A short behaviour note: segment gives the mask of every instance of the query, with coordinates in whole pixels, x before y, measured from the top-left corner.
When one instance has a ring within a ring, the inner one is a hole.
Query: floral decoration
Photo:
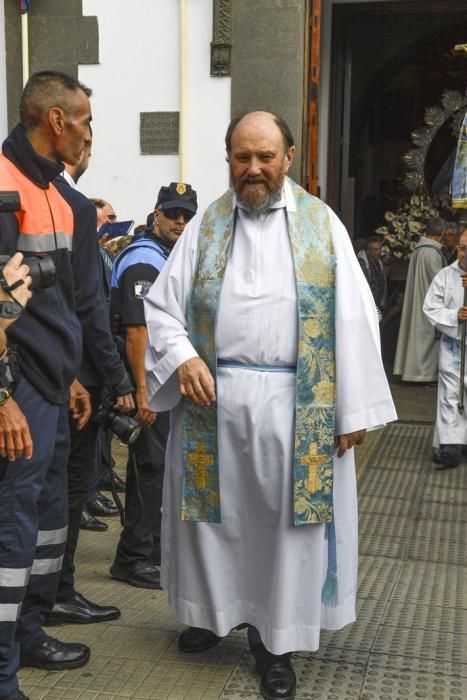
[[[383,236],[383,254],[399,260],[407,260],[420,238],[425,233],[426,221],[431,218],[438,217],[439,213],[437,208],[428,198],[413,193],[408,202],[404,202],[401,206],[394,211],[386,211],[385,216],[385,224],[376,229],[375,233]]]
[[[449,211],[450,206],[449,192],[441,192],[435,195],[428,196],[429,189],[425,177],[425,165],[431,143],[443,124],[450,122],[453,135],[457,138],[462,120],[467,107],[467,91],[463,94],[450,90],[443,92],[440,106],[433,106],[426,109],[423,126],[414,130],[411,135],[413,147],[403,157],[406,173],[402,183],[405,189],[412,193],[409,200],[404,202],[396,210],[385,212],[385,224],[376,229],[375,233],[383,236],[383,253],[395,259],[407,260],[414,249],[421,236],[425,233],[426,223],[428,219],[440,216],[440,211]]]

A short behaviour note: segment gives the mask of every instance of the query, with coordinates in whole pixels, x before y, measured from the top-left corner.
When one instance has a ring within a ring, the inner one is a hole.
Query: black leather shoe
[[[114,470],[112,470],[112,479],[114,483],[115,490],[119,493],[126,493],[126,483],[118,476]],[[107,471],[105,475],[100,481],[98,486],[100,490],[107,491],[112,491],[110,477]]]
[[[446,454],[440,451],[435,454],[433,458],[433,462],[437,465],[438,470],[454,468],[458,467],[459,461],[455,457],[448,454]]]
[[[140,560],[129,566],[125,566],[120,564],[115,561],[110,568],[110,575],[116,580],[125,582],[136,587],[152,589],[161,589],[160,578],[160,573],[158,569],[152,562]]]
[[[53,626],[65,624],[87,624],[110,621],[119,618],[121,615],[119,608],[112,606],[100,606],[90,601],[76,591],[71,599],[63,602],[56,602],[51,611],[43,612],[43,624],[46,626]]]
[[[109,499],[99,493],[96,500],[87,503],[86,506],[87,509],[90,514],[99,517],[113,517],[118,515],[119,513],[118,509],[114,503]]]
[[[290,661],[281,660],[271,665],[263,671],[261,677],[260,690],[261,694],[265,700],[294,700],[296,692],[296,677]]]
[[[177,645],[179,650],[185,653],[192,653],[204,651],[218,644],[223,639],[211,631],[203,628],[193,627],[189,627],[180,634],[177,640]]]
[[[99,520],[89,513],[86,508],[84,508],[81,515],[80,525],[80,529],[84,530],[100,532],[108,530],[108,524]]]
[[[1,700],[30,700],[30,698],[24,694],[21,690],[18,689],[11,694],[10,694]]]
[[[73,643],[64,643],[52,637],[47,637],[42,644],[20,655],[20,667],[26,666],[48,670],[61,670],[78,668],[84,665],[88,662],[90,655],[90,649],[86,645]]]

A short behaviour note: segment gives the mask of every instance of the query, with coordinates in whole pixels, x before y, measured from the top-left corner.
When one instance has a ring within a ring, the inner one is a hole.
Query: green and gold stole
[[[337,570],[335,532],[333,521],[333,470],[335,407],[335,264],[329,215],[324,204],[288,179],[296,204],[296,210],[287,213],[297,288],[299,328],[296,383],[295,449],[293,465],[293,499],[294,525],[325,523],[328,542],[328,574],[323,590],[323,603],[335,606],[337,599]],[[187,326],[190,340],[201,358],[205,361],[214,377],[217,373],[215,330],[218,305],[234,226],[235,213],[233,201],[233,190],[229,190],[206,210],[200,225],[197,260],[192,293],[187,312]],[[209,407],[200,407],[184,398],[182,426],[183,487],[181,520],[221,523],[221,503],[217,430],[218,413],[216,403]]]

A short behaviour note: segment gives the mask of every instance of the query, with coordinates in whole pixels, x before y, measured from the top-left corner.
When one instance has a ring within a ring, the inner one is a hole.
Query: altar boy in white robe
[[[440,469],[457,467],[461,458],[463,449],[467,446],[467,407],[461,414],[458,409],[460,398],[460,383],[461,335],[462,323],[467,321],[467,308],[464,304],[464,287],[467,287],[467,276],[464,271],[464,262],[467,243],[467,231],[464,231],[459,240],[458,249],[458,260],[449,266],[442,269],[434,278],[428,290],[424,303],[423,310],[429,321],[441,334],[439,346],[439,368],[437,413],[434,437],[434,446],[439,448],[433,459]],[[464,398],[466,403],[464,378]]]
[[[146,360],[151,409],[172,409],[164,488],[162,585],[168,590],[169,601],[181,621],[190,626],[177,639],[182,652],[202,651],[216,644],[234,627],[247,624],[249,643],[261,678],[260,691],[267,700],[294,699],[296,681],[289,655],[295,650],[317,650],[321,628],[338,629],[354,621],[357,573],[357,505],[353,445],[363,442],[365,431],[397,418],[380,359],[378,322],[374,302],[343,225],[326,205],[285,177],[294,158],[293,136],[284,121],[269,113],[254,112],[232,122],[225,136],[233,188],[193,219],[145,301],[149,343]]]

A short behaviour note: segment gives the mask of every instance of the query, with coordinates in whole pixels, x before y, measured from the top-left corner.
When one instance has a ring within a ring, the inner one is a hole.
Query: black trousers
[[[113,436],[112,430],[99,426],[96,441],[96,458],[93,473],[90,479],[86,503],[94,502],[98,497],[98,493],[101,480],[109,476],[109,472],[114,466],[115,462],[111,453],[111,448]]]
[[[78,541],[81,515],[83,507],[87,500],[89,484],[95,469],[96,446],[98,426],[90,419],[82,430],[77,430],[75,421],[70,418],[71,449],[68,461],[68,529],[67,540],[57,596],[57,600],[61,602],[69,599],[74,594],[74,559]],[[99,404],[102,391],[101,387],[93,387],[87,386],[86,388],[90,394],[93,413]]]
[[[126,525],[122,531],[115,558],[118,563],[124,566],[130,566],[139,560],[151,561],[156,564],[160,565],[161,549],[160,544],[162,493],[166,445],[170,425],[168,412],[160,412],[151,426],[144,427],[138,439],[131,449],[127,467],[125,513]],[[135,464],[132,464],[131,453],[133,453]]]

